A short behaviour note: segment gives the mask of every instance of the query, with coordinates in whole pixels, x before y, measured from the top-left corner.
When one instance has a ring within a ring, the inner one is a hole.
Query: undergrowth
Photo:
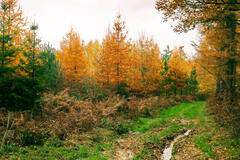
[[[49,93],[44,95],[41,104],[41,108],[39,114],[33,120],[31,117],[31,112],[16,112],[12,121],[7,140],[5,144],[3,155],[11,155],[14,151],[21,152],[22,148],[27,148],[32,146],[36,146],[45,150],[47,144],[53,140],[60,141],[69,141],[80,138],[82,134],[91,132],[94,129],[100,128],[111,131],[115,135],[120,136],[127,133],[139,130],[132,125],[132,121],[137,123],[145,118],[148,119],[154,119],[161,110],[170,106],[178,104],[184,101],[190,101],[194,99],[189,96],[178,96],[169,98],[165,97],[153,97],[143,98],[131,97],[125,98],[115,95],[98,102],[87,100],[80,100],[75,97],[69,95],[68,90],[65,90],[55,95]],[[0,123],[0,131],[4,130],[6,126],[7,115],[1,110]],[[152,129],[161,125],[156,118],[150,125]],[[93,136],[91,141],[98,142],[105,136],[99,137]],[[61,143],[55,145],[52,147],[62,147]],[[146,125],[147,131],[150,127]],[[51,156],[50,153],[45,156]],[[17,151],[17,147],[21,149]],[[27,150],[22,151],[27,153]],[[4,136],[1,133],[0,136]]]
[[[225,130],[216,126],[212,117],[207,114],[204,102],[183,103],[169,108],[158,105],[162,98],[156,97],[138,99],[134,97],[127,99],[116,96],[94,104],[90,101],[81,101],[69,96],[66,91],[58,95],[46,95],[45,99],[42,103],[43,107],[43,117],[35,121],[27,121],[16,116],[9,133],[9,137],[5,144],[4,151],[0,153],[2,158],[9,159],[82,159],[97,160],[112,159],[116,158],[114,149],[117,145],[116,141],[121,138],[131,136],[134,132],[140,136],[139,140],[140,150],[136,151],[134,159],[157,159],[161,157],[163,151],[176,136],[183,134],[186,130],[191,129],[192,133],[188,138],[184,138],[188,143],[182,142],[177,143],[173,150],[174,155],[182,154],[181,148],[190,143],[201,152],[200,157],[204,159],[210,158],[215,159],[239,159],[240,147],[240,139],[232,136]],[[1,122],[4,124],[4,115]]]

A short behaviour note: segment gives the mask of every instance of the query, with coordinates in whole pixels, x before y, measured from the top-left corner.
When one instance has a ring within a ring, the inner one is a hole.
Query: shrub
[[[224,127],[228,129],[234,136],[240,136],[240,104],[236,103],[234,103],[231,101],[231,97],[227,97],[223,95],[219,96],[213,96],[208,99],[207,104],[207,108],[209,109],[210,113],[214,115],[215,120],[219,125]]]
[[[61,139],[63,139],[69,136],[68,133],[75,134],[77,134],[83,131],[91,129],[95,125],[98,120],[97,113],[95,105],[91,102],[86,100],[87,101],[83,101],[77,100],[73,97],[69,97],[68,90],[65,90],[56,95],[48,94],[47,94],[43,100],[42,104],[43,106],[43,113],[46,124],[50,130],[54,130],[55,134]]]
[[[124,109],[123,109],[125,113],[128,117],[128,118],[135,119],[139,117],[154,116],[155,116],[155,109],[160,107],[159,103],[159,99],[158,97],[142,98],[142,99],[134,97],[130,97],[132,98],[129,98],[127,103]]]
[[[71,95],[69,96],[73,96],[80,100],[90,100],[95,103],[104,100],[106,97],[107,99],[108,94],[106,90],[101,89],[98,83],[91,79],[86,79],[80,84],[71,84],[73,85],[69,87],[68,92]]]

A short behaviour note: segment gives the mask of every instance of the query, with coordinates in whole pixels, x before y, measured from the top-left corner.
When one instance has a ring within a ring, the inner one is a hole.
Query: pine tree
[[[41,49],[39,55],[39,59],[40,59],[43,66],[42,69],[42,73],[43,73],[40,78],[40,81],[41,85],[45,90],[57,92],[61,87],[60,86],[60,84],[62,81],[62,75],[60,71],[60,67],[58,62],[56,58],[56,52],[54,48],[52,48],[50,44],[45,44]]]
[[[169,45],[167,45],[167,47],[164,51],[163,49],[164,53],[162,55],[161,53],[161,58],[164,63],[164,71],[167,72],[168,70],[168,65],[171,55],[172,49],[171,51]]]
[[[25,105],[29,107],[32,109],[33,119],[38,110],[40,110],[39,105],[39,101],[44,88],[41,85],[40,81],[43,74],[43,64],[40,58],[40,39],[37,38],[37,31],[38,27],[36,24],[32,24],[29,31],[26,36],[25,39],[23,46],[23,55],[20,59],[19,67],[20,67],[21,72],[23,81],[25,82],[22,88],[24,88],[26,94],[24,98],[28,99],[28,104]]]
[[[198,85],[197,76],[197,72],[196,67],[193,67],[192,71],[191,72],[190,76],[187,81],[187,89],[186,89],[188,94],[192,95],[196,95],[196,94],[198,91]]]
[[[169,87],[170,77],[168,75],[169,66],[169,62],[171,58],[172,50],[171,51],[169,46],[168,44],[166,49],[165,49],[163,54],[161,54],[161,58],[163,62],[164,65],[162,71],[161,70],[161,74],[163,78],[163,79],[161,83],[163,87],[161,89],[163,93],[164,91],[166,96],[169,93],[167,93],[169,90],[168,91]]]

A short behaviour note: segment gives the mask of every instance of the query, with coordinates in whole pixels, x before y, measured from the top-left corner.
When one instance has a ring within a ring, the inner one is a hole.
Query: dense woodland
[[[184,46],[176,48],[159,48],[153,37],[142,35],[134,41],[128,35],[127,22],[123,21],[121,13],[117,13],[101,42],[97,40],[86,42],[76,30],[70,28],[61,41],[59,51],[54,48],[49,44],[44,44],[38,36],[38,25],[27,21],[21,8],[16,0],[2,0],[0,12],[0,85],[1,131],[0,136],[2,137],[1,150],[9,143],[35,143],[25,137],[29,134],[38,135],[44,130],[48,131],[47,136],[54,131],[54,135],[62,139],[70,137],[70,133],[76,135],[102,124],[103,118],[105,123],[111,121],[118,132],[122,133],[120,120],[123,114],[128,118],[133,119],[148,115],[154,116],[155,111],[159,109],[157,103],[163,108],[186,101],[199,100],[207,100],[207,105],[209,112],[215,115],[216,121],[225,126],[233,135],[238,136],[240,132],[239,125],[240,120],[239,93],[240,89],[239,68],[240,1],[236,0],[197,0],[157,0],[155,7],[163,14],[166,21],[173,19],[179,23],[173,29],[177,32],[186,32],[197,28],[200,33],[200,42],[195,44],[196,55],[189,57],[184,51]],[[8,130],[16,131],[8,133]]]

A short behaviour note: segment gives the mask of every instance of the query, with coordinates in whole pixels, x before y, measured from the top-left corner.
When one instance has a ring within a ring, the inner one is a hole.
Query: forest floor
[[[185,103],[163,110],[157,114],[155,118],[150,117],[146,118],[140,118],[134,121],[130,120],[126,120],[120,126],[125,133],[120,135],[115,132],[111,127],[111,123],[108,127],[102,128],[98,128],[82,134],[75,139],[65,140],[61,140],[54,138],[50,138],[43,146],[30,146],[24,147],[10,146],[7,153],[2,153],[2,159],[41,160],[74,160],[78,159],[89,160],[125,160],[129,159],[138,160],[154,160],[161,159],[164,149],[168,147],[175,137],[184,134],[187,130],[191,130],[190,134],[179,139],[174,145],[172,153],[172,160],[189,159],[195,160],[202,159],[240,159],[240,138],[233,138],[222,128],[217,127],[211,116],[207,114],[205,107],[205,102],[193,102],[191,103]]]

